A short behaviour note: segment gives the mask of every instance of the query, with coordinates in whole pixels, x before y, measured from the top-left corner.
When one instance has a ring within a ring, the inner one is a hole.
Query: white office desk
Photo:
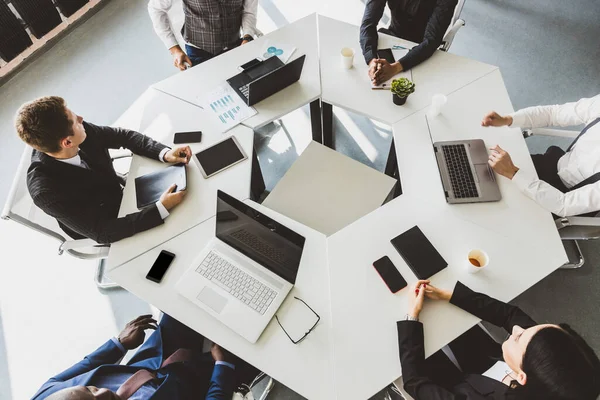
[[[492,109],[504,114],[513,111],[498,68],[441,52],[412,70],[417,89],[404,106],[394,106],[387,91],[371,91],[358,45],[358,27],[319,16],[319,41],[321,49],[322,84],[319,77],[316,17],[312,15],[261,38],[157,84],[156,88],[171,95],[147,92],[118,122],[127,127],[137,129],[167,143],[175,130],[203,130],[205,135],[199,148],[224,137],[207,126],[201,108],[176,98],[194,103],[197,95],[210,90],[237,72],[237,66],[254,57],[266,39],[288,43],[299,48],[294,55],[308,54],[301,81],[256,105],[260,113],[245,123],[255,128],[320,97],[325,101],[392,125],[401,184],[404,194],[328,237],[262,206],[256,208],[308,238],[296,285],[280,311],[284,325],[299,323],[304,308],[295,306],[294,294],[304,300],[321,315],[321,323],[301,344],[293,345],[273,320],[256,344],[250,344],[176,293],[173,287],[195,256],[214,235],[215,192],[218,187],[243,200],[250,193],[250,159],[209,180],[201,180],[195,170],[189,174],[190,193],[163,225],[112,245],[109,276],[117,283],[231,351],[309,399],[365,400],[401,375],[395,323],[406,314],[406,289],[392,296],[372,267],[372,262],[387,254],[411,285],[417,280],[389,240],[418,224],[450,266],[431,278],[434,285],[451,289],[457,280],[506,302],[529,288],[567,261],[551,217],[504,178],[498,177],[503,199],[494,203],[448,205],[445,201],[431,141],[484,137],[487,145],[501,144],[520,168],[534,170],[524,141],[517,129],[483,129],[479,125],[484,114]],[[425,323],[425,348],[428,356],[473,326],[478,319],[448,304],[428,301],[420,319]],[[146,280],[145,275],[162,248],[176,253],[176,259],[160,286]],[[490,266],[474,276],[465,272],[466,254],[472,248],[484,249],[490,256]],[[428,123],[424,115],[434,93],[445,93],[449,98],[442,114]],[[134,157],[130,178],[165,165],[155,161]],[[339,50],[347,45],[356,49],[354,68],[348,71],[340,69]],[[239,126],[228,134],[235,134],[250,157],[252,148],[252,130]],[[132,178],[125,191],[121,213],[133,210]],[[404,41],[380,34],[380,48]]]
[[[306,17],[294,22],[255,40],[225,53],[183,72],[179,72],[167,79],[155,84],[154,88],[189,102],[198,104],[198,96],[208,92],[220,85],[227,79],[239,73],[238,67],[254,58],[259,57],[265,43],[269,41],[273,44],[282,43],[297,47],[289,62],[305,54],[306,56],[301,76],[299,81],[262,101],[253,106],[259,113],[242,123],[247,126],[257,128],[319,98],[321,94],[319,67],[316,14],[312,14]]]
[[[408,282],[414,285],[416,278],[389,240],[417,224],[448,263],[449,267],[432,277],[432,284],[451,290],[458,279],[472,288],[504,301],[513,299],[566,262],[567,258],[550,215],[522,194],[510,182],[498,177],[503,197],[501,202],[458,205],[448,205],[445,201],[425,117],[425,109],[393,126],[394,135],[403,192],[401,196],[327,239],[333,319],[334,366],[339,398],[347,400],[367,398],[401,375],[395,321],[402,319],[407,310],[407,288],[393,296],[382,282],[372,266],[372,262],[387,254]],[[493,109],[503,113],[513,111],[498,70],[450,95],[443,115],[430,121],[434,140],[486,137],[486,144],[499,143],[514,153],[514,161],[523,168],[533,169],[524,141],[517,130],[480,128],[479,123],[485,112]],[[425,329],[425,345],[427,357],[473,326],[479,320],[447,303],[428,301],[421,316]],[[490,265],[478,274],[468,274],[465,269],[467,252],[474,248],[484,249],[490,257]]]
[[[309,399],[320,400],[330,400],[335,398],[335,389],[331,364],[332,350],[330,337],[331,321],[325,236],[301,224],[248,200],[248,204],[307,238],[295,286],[277,313],[286,329],[303,334],[314,321],[315,316],[293,297],[297,296],[303,300],[320,315],[321,320],[314,330],[298,345],[293,344],[273,319],[256,344],[251,344],[176,292],[175,283],[190,266],[196,256],[215,235],[215,217],[211,218],[158,247],[151,250],[136,259],[109,272],[109,277],[134,294],[157,307],[166,313],[242,358],[267,374]],[[161,283],[157,284],[145,279],[145,275],[162,249],[173,252],[176,256]]]
[[[108,260],[108,270],[118,266],[168,240],[214,215],[216,204],[216,190],[221,189],[240,198],[248,198],[250,187],[253,141],[253,131],[243,126],[236,127],[225,134],[219,133],[218,129],[212,125],[203,110],[157,90],[149,89],[113,124],[141,132],[166,145],[173,146],[172,140],[174,132],[199,130],[203,132],[201,143],[189,144],[194,153],[234,134],[249,158],[243,162],[232,167],[208,179],[204,178],[191,160],[187,168],[187,193],[183,201],[170,212],[170,216],[159,226],[112,244]],[[164,168],[170,165],[159,161],[134,155],[131,165],[119,213],[120,217],[136,211],[135,177]]]
[[[335,151],[313,141],[309,145],[277,184],[262,204],[267,207],[315,229],[328,236],[338,231],[381,206],[390,194],[397,182],[393,178]]]
[[[502,200],[497,202],[457,205],[450,205],[446,203],[430,137],[435,141],[482,138],[488,148],[498,144],[510,153],[513,160],[519,167],[535,173],[533,164],[520,130],[516,128],[485,128],[480,125],[483,116],[493,109],[501,113],[511,113],[513,109],[499,70],[496,70],[473,83],[449,95],[442,114],[435,118],[427,120],[423,110],[392,126],[394,134],[401,183],[404,193],[417,196],[458,216],[503,235],[525,241],[531,246],[541,245],[546,246],[550,243],[558,243],[559,237],[552,216],[535,202],[524,195],[514,184],[504,177],[495,175],[502,194]]]
[[[372,90],[367,68],[359,43],[359,27],[354,25],[319,15],[319,39],[322,88],[322,101],[355,112],[385,123],[392,124],[421,109],[430,105],[432,96],[437,93],[448,94],[497,69],[497,67],[441,51],[437,51],[431,58],[411,70],[412,79],[416,86],[415,92],[408,97],[406,104],[399,106],[393,104],[390,90]],[[390,48],[395,44],[411,48],[416,44],[385,34],[379,33],[378,48]],[[346,70],[342,68],[340,52],[343,47],[352,47],[355,51],[353,68]]]

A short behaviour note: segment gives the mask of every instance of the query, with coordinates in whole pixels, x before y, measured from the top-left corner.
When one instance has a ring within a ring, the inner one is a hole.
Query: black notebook
[[[186,189],[186,168],[184,164],[177,164],[155,172],[135,178],[135,185],[138,210],[141,209],[158,201],[163,193],[173,184],[177,185],[175,192],[181,191]]]
[[[419,228],[416,226],[392,239],[391,243],[400,254],[411,269],[418,279],[422,280],[427,279],[438,272],[447,267],[447,263]]]

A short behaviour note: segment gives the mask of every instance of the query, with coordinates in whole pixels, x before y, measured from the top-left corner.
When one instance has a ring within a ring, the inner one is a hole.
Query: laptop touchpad
[[[215,291],[212,288],[205,286],[197,297],[198,300],[205,304],[217,313],[221,313],[228,301],[226,298],[220,295]]]

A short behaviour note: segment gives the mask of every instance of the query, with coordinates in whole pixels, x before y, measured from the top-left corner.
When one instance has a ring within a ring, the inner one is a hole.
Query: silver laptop
[[[294,285],[302,256],[305,238],[222,191],[217,192],[216,236],[201,252],[176,285],[176,290],[185,297],[246,339],[252,343],[256,342]]]
[[[436,157],[447,202],[451,204],[500,201],[501,195],[494,172],[488,164],[488,154],[483,140],[477,139],[475,140],[468,140],[437,142],[433,144]]]

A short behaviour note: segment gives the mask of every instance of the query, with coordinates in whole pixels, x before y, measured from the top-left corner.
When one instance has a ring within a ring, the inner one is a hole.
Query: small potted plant
[[[391,84],[391,91],[393,95],[393,102],[397,105],[402,105],[406,103],[406,99],[409,95],[415,91],[415,84],[406,78],[401,78],[397,79],[394,79]]]

